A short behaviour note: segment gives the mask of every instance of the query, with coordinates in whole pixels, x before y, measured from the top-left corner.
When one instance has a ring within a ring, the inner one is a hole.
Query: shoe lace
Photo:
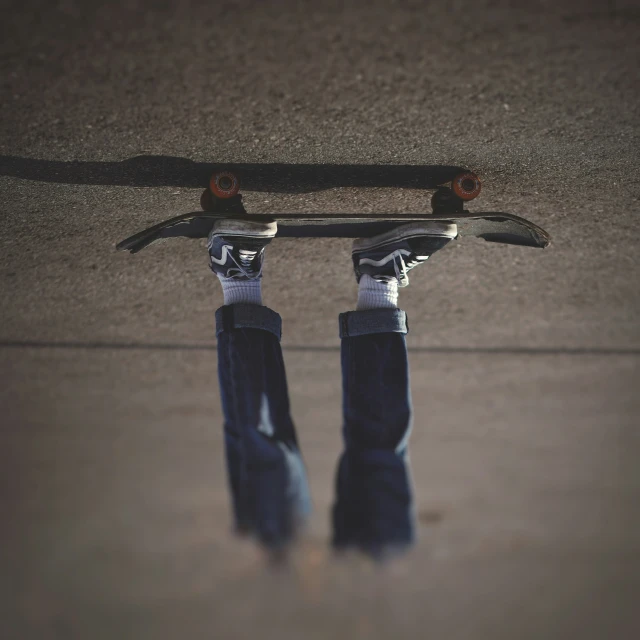
[[[261,277],[263,265],[261,264],[258,272],[256,273],[252,266],[254,260],[258,254],[258,250],[239,249],[238,253],[239,261],[230,253],[230,257],[237,266],[235,267],[230,267],[227,271],[227,277],[240,277],[244,276],[251,279],[257,278]]]
[[[425,261],[430,256],[422,256],[416,255],[405,262],[403,251],[396,249],[391,255],[393,256],[394,276],[388,275],[379,275],[374,277],[374,279],[380,282],[391,282],[396,279],[401,286],[405,286],[409,284],[409,280],[407,272],[413,268],[421,262]]]

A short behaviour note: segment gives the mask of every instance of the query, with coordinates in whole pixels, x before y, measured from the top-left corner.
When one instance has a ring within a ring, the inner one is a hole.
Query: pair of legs
[[[434,223],[406,226],[376,238],[354,241],[353,260],[359,287],[358,310],[339,315],[343,385],[343,450],[337,466],[335,503],[332,510],[333,546],[339,549],[354,547],[375,556],[410,545],[414,537],[410,480],[407,461],[408,438],[411,425],[411,409],[408,362],[405,336],[407,332],[406,313],[396,307],[398,287],[408,284],[407,271],[422,262],[456,236],[455,225]],[[225,424],[224,429],[226,457],[236,531],[253,535],[269,548],[279,548],[290,542],[311,511],[307,477],[290,411],[284,363],[280,344],[281,320],[279,315],[262,304],[260,288],[265,247],[276,234],[275,224],[222,221],[215,226],[208,243],[211,267],[221,280],[226,304],[216,312],[220,384]]]

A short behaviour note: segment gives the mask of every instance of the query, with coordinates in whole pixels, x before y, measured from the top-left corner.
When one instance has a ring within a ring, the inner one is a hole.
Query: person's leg
[[[279,547],[291,540],[296,528],[308,514],[310,505],[305,469],[299,452],[294,426],[290,416],[285,370],[280,344],[281,322],[279,315],[262,305],[260,282],[264,248],[276,232],[273,226],[251,223],[220,223],[214,229],[208,243],[211,267],[221,280],[226,303],[216,313],[218,345],[219,377],[225,424],[224,429],[227,464],[236,531],[256,535],[261,542],[270,547]]]
[[[339,461],[336,482],[336,500],[333,510],[333,544],[336,548],[355,547],[377,557],[409,546],[414,538],[411,489],[407,450],[411,421],[411,407],[408,362],[405,335],[408,331],[405,312],[396,308],[398,288],[408,284],[407,271],[422,262],[457,235],[455,225],[429,223],[406,226],[372,239],[358,240],[354,243],[353,260],[359,287],[358,310],[340,315],[341,354],[343,377],[343,427],[344,451]]]
[[[336,501],[333,512],[334,537],[333,543],[337,548],[354,546],[377,556],[390,548],[407,546],[413,539],[410,480],[407,465],[407,442],[411,421],[411,409],[407,355],[404,334],[406,327],[404,312],[383,310],[381,314],[359,311],[341,315],[342,334],[341,357],[343,376],[343,425],[344,451],[339,461],[336,484]],[[367,334],[369,321],[375,322],[384,332]]]

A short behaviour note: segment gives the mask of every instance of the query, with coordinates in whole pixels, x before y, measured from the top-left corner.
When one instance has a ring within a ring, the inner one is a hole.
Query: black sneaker
[[[390,231],[371,238],[356,239],[353,244],[352,256],[356,277],[359,283],[361,277],[366,274],[381,282],[397,280],[399,287],[406,287],[409,283],[407,272],[427,259],[457,236],[457,227],[455,223],[435,222],[417,222],[401,226]]]
[[[208,238],[207,247],[209,252],[210,266],[213,272],[224,277],[245,280],[259,279],[262,275],[265,248],[277,234],[277,222],[271,222],[267,223],[237,220],[221,220],[216,222]]]

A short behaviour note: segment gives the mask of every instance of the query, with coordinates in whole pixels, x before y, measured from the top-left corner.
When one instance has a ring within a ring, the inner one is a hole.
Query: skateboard
[[[201,211],[188,213],[171,218],[139,232],[116,244],[117,249],[136,253],[156,241],[172,237],[203,238],[208,236],[217,219],[236,219],[256,221],[276,221],[278,226],[277,237],[337,237],[348,238],[371,237],[408,223],[424,221],[444,221],[457,223],[459,236],[480,237],[490,242],[544,248],[550,244],[550,236],[546,231],[526,219],[508,213],[494,212],[473,213],[464,209],[465,203],[477,197],[482,189],[477,175],[469,171],[457,172],[438,184],[431,199],[431,213],[399,214],[347,214],[337,213],[315,214],[298,213],[278,214],[248,214],[243,206],[239,176],[234,172],[222,170],[213,174],[200,199]]]

